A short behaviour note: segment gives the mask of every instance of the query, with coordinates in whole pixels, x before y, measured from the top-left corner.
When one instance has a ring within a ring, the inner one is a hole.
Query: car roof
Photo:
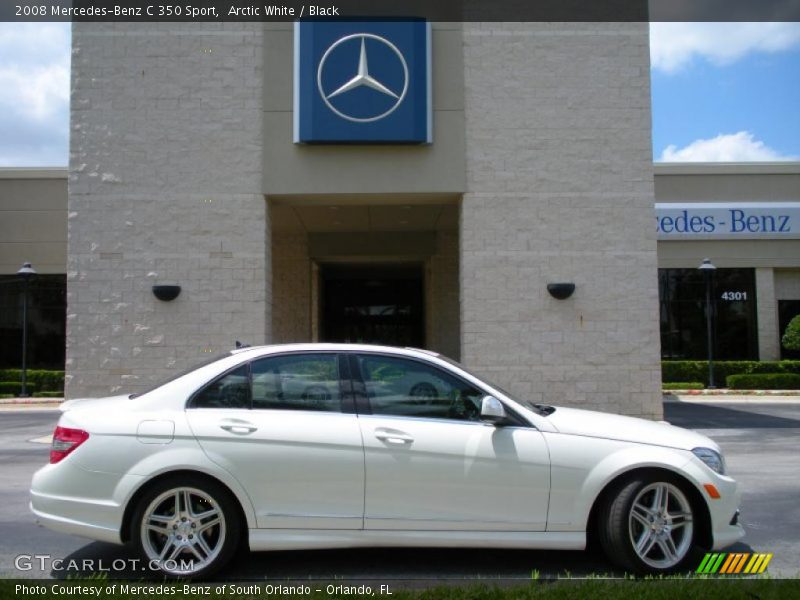
[[[430,350],[407,347],[399,347],[382,345],[366,344],[342,343],[289,343],[287,344],[275,344],[243,347],[232,350],[230,355],[236,355],[249,352],[260,353],[266,351],[270,352],[289,351],[317,351],[321,350],[328,351],[360,351],[383,352],[412,355],[416,353],[420,353],[436,357],[440,354]]]

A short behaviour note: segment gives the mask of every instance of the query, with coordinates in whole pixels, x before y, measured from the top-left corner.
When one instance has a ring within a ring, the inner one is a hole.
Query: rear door
[[[449,371],[427,362],[401,356],[362,353],[351,358],[359,396],[359,420],[364,440],[366,472],[365,493],[365,529],[509,531],[544,531],[546,524],[550,483],[549,453],[541,432],[528,425],[497,427],[480,422],[480,403],[485,393]]]
[[[289,353],[261,358],[224,374],[194,395],[186,412],[192,429],[208,456],[235,476],[247,491],[254,504],[259,528],[361,529],[363,524],[364,480],[363,450],[358,420],[353,410],[346,370],[337,353]]]

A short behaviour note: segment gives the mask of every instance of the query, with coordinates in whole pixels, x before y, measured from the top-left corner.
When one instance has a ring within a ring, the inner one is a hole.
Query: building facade
[[[64,222],[49,235],[12,224],[37,220],[36,212],[8,190],[49,184],[35,173],[0,173],[4,234],[0,241],[0,263],[8,279],[25,259],[61,275],[66,283],[66,363],[68,397],[138,390],[239,340],[253,344],[301,341],[361,341],[426,347],[450,355],[518,394],[537,402],[596,408],[652,418],[661,417],[659,333],[676,355],[694,352],[694,326],[679,293],[665,305],[664,290],[693,288],[688,274],[707,255],[721,268],[751,271],[730,275],[734,292],[753,290],[734,313],[753,312],[744,328],[756,327],[755,354],[775,358],[782,301],[800,298],[798,240],[661,240],[653,219],[655,202],[798,201],[798,167],[655,167],[651,162],[648,24],[433,24],[431,39],[432,142],[428,144],[296,144],[293,139],[295,76],[292,59],[296,32],[289,24],[77,24],[73,25],[71,151],[66,190],[53,210]],[[159,283],[180,285],[180,295],[170,303],[156,299],[151,288]],[[45,235],[62,259],[53,261],[38,244],[16,243],[27,236]],[[574,282],[575,294],[561,301],[548,294],[548,283]]]

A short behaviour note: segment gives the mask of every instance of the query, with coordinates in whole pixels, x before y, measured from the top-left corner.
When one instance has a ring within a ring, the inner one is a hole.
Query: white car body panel
[[[361,529],[363,524],[364,494],[364,454],[357,415],[307,411],[206,409],[186,411],[192,428],[208,458],[227,471],[233,473],[246,485],[256,511],[256,520],[258,528]],[[224,430],[221,425],[234,419],[258,428],[252,434],[243,435]]]
[[[359,419],[363,431],[366,467],[365,529],[457,530],[490,531],[541,531],[545,530],[550,481],[549,454],[541,433],[533,429],[511,427],[497,428],[483,423],[374,415],[361,415]]]
[[[714,549],[724,548],[743,536],[742,527],[729,524],[740,500],[735,480],[714,472],[690,452],[695,447],[719,448],[714,442],[699,434],[660,423],[563,407],[546,416],[534,412],[483,380],[428,352],[361,345],[299,344],[242,349],[132,400],[126,396],[65,402],[59,426],[87,430],[89,439],[61,462],[43,467],[33,477],[30,506],[40,522],[53,529],[119,544],[127,507],[140,489],[154,478],[177,471],[195,471],[216,478],[233,492],[245,515],[252,550],[376,546],[440,546],[579,549],[585,546],[587,519],[598,493],[618,475],[637,468],[668,469],[689,481],[704,499],[710,514]],[[186,409],[191,394],[219,375],[251,359],[278,353],[319,351],[380,353],[414,358],[446,370],[501,400],[505,407],[529,420],[531,427],[495,427],[480,423],[380,415],[278,410]],[[220,429],[220,421],[238,419],[256,426],[255,435],[242,436]],[[722,498],[711,500],[703,485],[714,484]],[[399,433],[399,440],[376,439],[378,429],[385,439]]]

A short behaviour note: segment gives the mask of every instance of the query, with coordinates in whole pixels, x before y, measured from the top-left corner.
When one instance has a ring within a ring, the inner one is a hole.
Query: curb
[[[32,405],[55,404],[59,404],[63,402],[65,398],[35,398],[32,397],[28,398],[4,398],[0,399],[0,407],[5,406],[23,406]]]
[[[664,396],[674,395],[679,396],[689,395],[694,396],[765,396],[769,397],[774,396],[792,396],[800,398],[800,390],[735,390],[725,388],[721,389],[704,389],[700,390],[694,389],[685,389],[661,390]]]

